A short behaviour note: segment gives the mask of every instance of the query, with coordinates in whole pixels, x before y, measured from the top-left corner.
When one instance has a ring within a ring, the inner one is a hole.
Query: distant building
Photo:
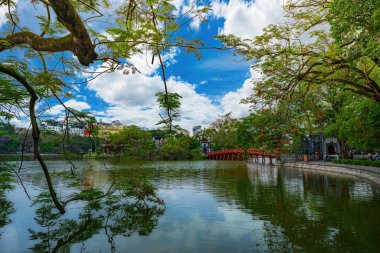
[[[111,125],[116,126],[122,126],[123,124],[118,120],[114,120],[116,121],[112,121],[111,124]]]
[[[335,158],[337,158],[341,152],[341,148],[337,139],[338,138],[328,137],[330,138],[325,138],[321,132],[320,134],[310,135],[309,137],[305,137],[302,141],[302,146],[304,154],[308,154],[310,155],[312,160],[327,160]]]
[[[155,145],[156,148],[159,149],[163,146],[164,142],[164,137],[163,139],[164,133],[164,131],[159,129],[157,129],[153,130],[155,129],[151,130],[150,131],[152,135],[152,140],[154,141]]]
[[[80,136],[84,136],[85,128],[85,127],[79,124],[69,124],[67,125],[63,122],[58,121],[54,120],[48,120],[41,122],[39,126],[41,130],[46,130],[55,132],[60,134],[65,132],[66,131],[70,133],[68,134]]]
[[[211,152],[210,139],[208,138],[201,138],[200,140],[200,144],[201,150],[203,154],[207,154]]]
[[[155,146],[158,150],[159,149],[163,146],[164,142],[164,138],[161,136],[153,136],[152,138],[155,144]]]
[[[200,126],[194,126],[193,129],[193,136],[199,136],[203,134],[202,127]]]
[[[80,125],[76,126],[70,126],[69,125],[68,132],[72,135],[84,136],[85,129],[86,128]]]
[[[189,136],[190,135],[189,131],[185,129],[180,128],[174,131],[176,131],[176,134],[182,134],[186,136]]]
[[[127,125],[124,125],[117,120],[110,123],[106,123],[101,121],[96,125],[99,127],[99,137],[104,139],[108,139],[110,135],[117,133],[128,127]]]
[[[43,130],[47,130],[59,133],[62,133],[63,129],[63,123],[58,121],[52,120],[47,120],[40,123],[39,128]]]

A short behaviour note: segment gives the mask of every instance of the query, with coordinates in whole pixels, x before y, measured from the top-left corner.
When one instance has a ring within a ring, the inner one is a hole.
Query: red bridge
[[[225,150],[213,152],[207,154],[207,158],[211,160],[246,160],[250,162],[256,162],[256,163],[260,162],[260,157],[261,159],[261,163],[265,164],[265,157],[269,158],[270,164],[273,164],[271,159],[277,158],[280,156],[281,152],[258,149],[248,149],[246,153],[243,149],[228,149],[230,150]]]

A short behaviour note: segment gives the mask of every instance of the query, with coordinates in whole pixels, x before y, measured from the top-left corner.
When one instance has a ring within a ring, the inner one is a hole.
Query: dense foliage
[[[363,160],[359,160],[343,159],[337,159],[333,160],[334,163],[341,164],[358,165],[363,166],[380,167],[380,161]]]
[[[168,134],[174,134],[176,129],[180,129],[178,125],[173,125],[173,121],[179,117],[180,117],[180,113],[179,110],[181,106],[181,101],[179,100],[183,97],[177,93],[166,92],[160,92],[156,94],[157,100],[158,103],[161,110],[165,111],[164,113],[160,113],[161,120],[157,123],[157,125],[161,125],[163,131],[167,133]]]
[[[12,127],[12,126],[4,124],[0,124],[0,153],[16,153],[20,145],[20,141],[19,137],[15,132],[15,131]]]
[[[167,160],[194,160],[203,158],[201,153],[199,141],[197,138],[193,138],[186,136],[179,136],[177,137],[170,137],[164,140],[164,144],[158,153],[158,159]]]
[[[366,152],[380,150],[379,136],[380,68],[379,54],[380,48],[379,2],[375,0],[364,1],[348,0],[291,0],[284,4],[285,22],[270,25],[265,28],[262,34],[251,39],[243,39],[230,35],[219,36],[221,40],[249,60],[257,62],[252,65],[253,72],[259,74],[253,81],[254,88],[252,95],[243,101],[252,105],[251,115],[241,120],[238,136],[239,146],[287,150],[296,150],[296,144],[302,137],[322,132],[328,137],[332,136],[337,137],[344,151],[350,148]],[[232,140],[234,135],[230,134]]]
[[[152,159],[154,154],[155,144],[152,138],[152,134],[148,131],[143,130],[135,126],[130,126],[121,131],[110,136],[110,143],[115,147],[120,147],[118,155],[122,155],[125,159],[139,159],[143,160]]]
[[[238,138],[237,133],[237,124],[236,126],[237,120],[232,118],[230,113],[219,117],[204,131],[204,135],[211,138],[211,145],[213,150],[218,150],[236,148],[239,144],[237,138]]]
[[[124,74],[135,73],[139,71],[127,61],[136,53],[148,52],[152,54],[152,61],[156,59],[160,62],[163,78],[165,82],[164,66],[161,55],[172,47],[183,46],[186,52],[191,52],[200,57],[196,49],[204,44],[197,39],[189,40],[176,36],[175,32],[196,16],[201,16],[208,11],[208,6],[187,11],[187,15],[178,15],[172,2],[165,0],[141,1],[125,1],[119,2],[104,0],[83,1],[71,0],[36,0],[27,2],[23,8],[19,8],[21,3],[13,0],[0,2],[1,9],[6,11],[5,19],[6,23],[0,31],[0,104],[0,120],[8,121],[21,115],[28,117],[31,123],[30,132],[33,142],[33,154],[38,161],[44,173],[50,194],[55,205],[61,213],[65,212],[64,207],[57,197],[51,179],[49,169],[40,153],[41,133],[38,124],[38,118],[50,107],[51,103],[60,103],[65,109],[67,117],[69,113],[86,127],[90,123],[80,119],[80,115],[74,110],[65,106],[62,99],[71,96],[70,87],[66,82],[83,83],[75,79],[83,77],[83,73],[89,74],[95,78],[98,74],[120,71]],[[20,14],[20,9],[34,9],[27,21]],[[49,149],[56,145],[44,145]],[[101,71],[92,71],[100,67]],[[91,65],[92,69],[87,68]]]
[[[159,130],[151,130],[153,131],[144,130],[132,125],[117,133],[110,135],[109,140],[103,140],[103,142],[108,144],[112,151],[108,155],[112,157],[118,157],[122,159],[133,160],[190,160],[202,158],[200,147],[199,138],[191,137],[181,134],[165,134],[165,131]],[[99,147],[98,153],[102,157],[103,149]],[[159,138],[159,143],[155,143],[154,137]]]

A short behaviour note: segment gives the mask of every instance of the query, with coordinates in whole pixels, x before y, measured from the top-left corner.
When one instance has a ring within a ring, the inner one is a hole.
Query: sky
[[[181,117],[177,118],[175,123],[191,132],[193,126],[199,125],[206,127],[219,116],[231,112],[233,117],[240,118],[249,115],[249,105],[240,103],[241,99],[248,97],[252,92],[252,78],[258,78],[258,74],[251,71],[250,66],[253,62],[244,62],[240,56],[234,56],[232,51],[208,50],[201,50],[202,59],[198,60],[194,55],[185,53],[182,48],[173,48],[164,53],[163,57],[167,75],[169,92],[178,92],[182,97],[180,113]],[[160,111],[155,95],[158,91],[165,91],[158,63],[150,64],[151,57],[149,51],[132,57],[126,60],[135,66],[141,73],[124,75],[122,70],[104,74],[92,80],[92,76],[82,74],[81,78],[89,81],[80,85],[72,84],[72,97],[64,99],[65,105],[79,110],[93,113],[98,121],[109,122],[116,120],[128,125],[135,125],[152,129],[156,129]],[[281,22],[283,18],[282,7],[284,0],[260,0],[250,1],[236,0],[224,1],[216,0],[206,1],[184,0],[173,0],[179,14],[185,13],[194,4],[199,8],[207,4],[212,8],[206,15],[207,23],[201,23],[199,19],[194,19],[178,33],[183,37],[201,39],[208,46],[221,46],[220,42],[213,36],[220,34],[231,34],[244,38],[252,38],[262,33],[262,29],[269,24]],[[65,109],[55,101],[50,110],[45,112],[44,116],[56,118],[62,116]],[[18,0],[19,15],[23,18],[37,14],[26,7],[23,0]],[[5,10],[0,8],[0,30],[4,23]],[[25,120],[14,120],[15,125],[25,124]],[[92,70],[99,69],[99,66],[91,66]]]

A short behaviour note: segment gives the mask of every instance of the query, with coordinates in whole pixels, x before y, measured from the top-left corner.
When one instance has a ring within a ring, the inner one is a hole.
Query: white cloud
[[[220,30],[220,34],[226,35],[231,34],[244,38],[251,38],[261,34],[263,28],[270,24],[277,23],[283,19],[283,11],[282,7],[285,0],[258,0],[254,1],[230,0],[228,3],[217,0],[211,3],[212,15],[217,18],[221,18],[225,19],[223,27]]]
[[[124,75],[121,70],[110,73],[104,74],[89,82],[87,88],[94,91],[98,97],[102,99],[110,105],[105,111],[105,115],[97,115],[106,121],[110,120],[109,118],[120,120],[127,124],[134,124],[142,127],[153,128],[157,128],[156,124],[160,119],[159,115],[160,111],[155,94],[164,91],[164,85],[161,77],[157,70],[160,66],[157,58],[152,66],[151,61],[151,53],[134,55],[129,61],[142,72],[139,73]],[[204,95],[198,94],[195,90],[196,86],[174,77],[168,77],[167,82],[169,92],[174,92],[178,93],[182,96],[181,103],[181,118],[176,120],[178,125],[190,131],[194,125],[208,125],[220,112],[220,108],[213,104],[212,100]],[[165,66],[175,64],[175,57],[179,51],[178,49],[173,49],[162,56]]]
[[[11,124],[18,128],[28,128],[30,124],[30,122],[29,117],[24,116],[20,117],[16,118],[16,117],[11,119],[10,121],[10,125]]]
[[[105,74],[88,83],[88,88],[95,91],[97,96],[101,98],[106,102],[110,104],[110,108],[106,109],[106,114],[114,119],[118,119],[127,124],[134,124],[142,127],[153,128],[157,128],[156,124],[160,119],[159,114],[160,110],[157,103],[155,93],[165,91],[161,77],[157,74],[150,76],[141,74],[127,75],[123,75],[121,71],[116,71],[113,73]],[[182,96],[181,103],[181,118],[176,123],[187,130],[191,130],[194,125],[208,125],[220,111],[218,107],[212,104],[212,100],[204,95],[196,94],[195,86],[174,77],[170,77],[167,81],[169,92],[177,92]]]
[[[221,105],[223,112],[227,113],[230,112],[232,117],[237,118],[245,117],[249,115],[249,104],[244,104],[240,103],[241,100],[248,97],[252,92],[252,84],[249,78],[244,82],[243,86],[235,91],[228,92],[221,100]]]
[[[78,111],[87,110],[85,109],[89,109],[92,107],[87,103],[82,101],[78,101],[74,99],[71,99],[66,102],[64,102],[65,106],[68,107],[72,108]],[[62,114],[65,109],[63,105],[60,104],[58,105],[53,106],[46,111],[46,114],[49,115],[58,115]]]
[[[174,6],[176,11],[173,13],[179,17],[185,17],[182,21],[189,24],[189,28],[194,31],[199,31],[201,23],[206,20],[208,13],[205,13],[201,11],[202,9],[206,7],[203,2],[207,2],[206,1],[194,0],[175,0],[171,2]]]
[[[7,20],[6,15],[6,14],[8,11],[6,6],[2,6],[1,8],[0,6],[0,27],[4,24],[5,24]]]
[[[148,51],[143,54],[136,54],[132,56],[128,59],[128,62],[132,64],[141,72],[146,75],[150,75],[155,74],[156,70],[160,67],[160,63],[158,58],[156,55],[152,66],[151,62],[152,58],[152,53]],[[171,47],[168,52],[165,53],[161,56],[164,63],[166,67],[168,67],[176,63],[175,57],[180,53],[180,49],[176,47]]]
[[[254,85],[252,80],[259,80],[262,76],[262,74],[258,72],[254,72],[251,68],[249,78],[245,80],[241,88],[240,88],[235,91],[231,91],[224,95],[221,99],[221,103],[222,111],[225,113],[232,112],[231,116],[235,118],[239,118],[248,116],[250,111],[250,104],[245,104],[241,103],[241,100],[249,97],[252,93]]]
[[[6,15],[9,11],[8,8],[9,7],[5,5],[5,4],[0,7],[0,27],[1,27],[7,22],[7,18]],[[15,4],[17,4],[18,0],[14,0]],[[15,10],[13,9],[15,8],[11,8],[11,11]]]
[[[149,76],[141,74],[129,75],[123,75],[120,70],[113,73],[105,74],[89,82],[88,89],[95,91],[97,96],[101,98],[110,105],[102,114],[94,114],[105,121],[117,119],[127,124],[134,124],[142,127],[153,128],[157,127],[156,123],[160,120],[159,113],[161,112],[156,101],[155,93],[165,90],[164,89],[161,77],[157,75]],[[181,118],[176,120],[180,126],[190,131],[194,125],[208,126],[217,116],[231,112],[233,117],[239,118],[249,115],[249,105],[240,103],[241,99],[248,97],[252,92],[252,86],[251,79],[247,79],[241,88],[230,92],[223,96],[219,105],[213,103],[212,99],[202,94],[198,94],[195,90],[195,86],[178,78],[170,77],[167,81],[169,92],[177,92],[182,96],[181,103]],[[254,77],[254,73],[250,74]]]

